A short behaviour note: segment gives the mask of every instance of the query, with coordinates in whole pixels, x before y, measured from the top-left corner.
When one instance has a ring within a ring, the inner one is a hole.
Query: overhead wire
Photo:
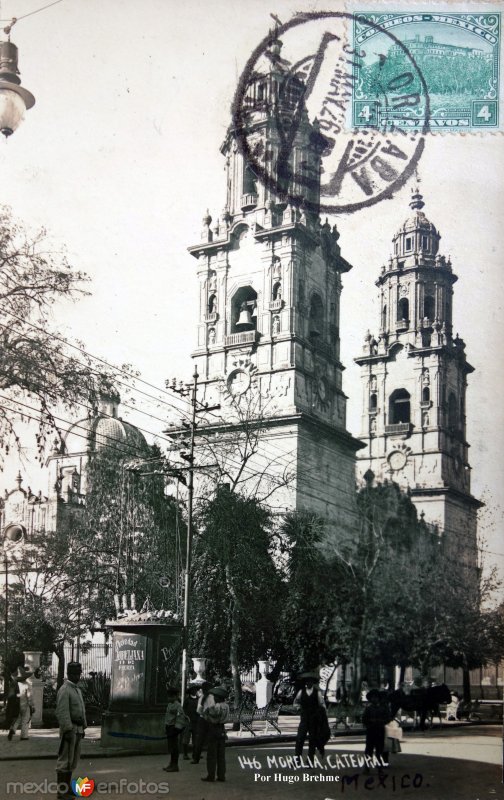
[[[122,455],[130,457],[137,455],[141,461],[165,461],[163,456],[150,459],[143,458],[143,453],[130,445],[118,446],[116,438],[100,432],[99,437],[111,440],[111,444],[107,444],[108,448]],[[89,429],[85,426],[78,423],[73,423],[69,420],[54,414],[55,419],[71,426],[76,427],[87,432],[81,434],[73,430],[74,435],[85,440],[89,440]],[[241,483],[245,483],[252,478],[260,478],[260,467],[248,464],[243,468],[244,476]],[[309,471],[297,470],[297,477],[302,476],[306,483],[320,485],[320,478]],[[40,413],[39,410],[18,400],[13,400],[1,394],[0,398],[20,406],[36,413]],[[229,456],[224,456],[224,466],[231,464],[236,468],[242,466],[241,462]],[[267,467],[277,459],[269,460],[266,454],[256,453],[252,456],[255,460],[263,459]],[[478,552],[491,554],[504,558],[504,555],[481,547],[476,547]],[[41,418],[28,415],[25,411],[21,411],[17,414],[40,423]],[[285,484],[279,476],[269,476],[268,480],[273,480],[281,486]],[[325,479],[324,486],[336,489],[341,487]],[[464,538],[472,541],[472,537],[468,534],[457,531],[458,538]],[[282,452],[284,459],[289,459],[289,454]],[[182,465],[173,465],[172,468],[175,470]],[[315,494],[312,499],[319,499]],[[201,465],[194,470],[205,466]],[[443,531],[449,532],[445,527]],[[347,493],[350,498],[352,493]],[[112,419],[110,415],[105,415]],[[288,463],[292,463],[292,459]]]
[[[159,387],[122,368],[114,366],[102,358],[91,353],[84,348],[77,345],[56,334],[51,333],[51,338],[55,339],[70,348],[76,350],[80,353],[103,365],[117,373],[139,382],[159,392],[168,396],[173,400],[184,401],[184,398],[179,393]],[[47,331],[15,314],[11,310],[4,312],[36,331],[47,335]],[[120,384],[130,389],[136,391],[142,391],[138,387],[127,384]],[[167,402],[146,393],[144,394],[159,402]],[[62,353],[61,355],[69,360],[69,357]],[[2,327],[8,329],[8,326],[2,324]],[[81,362],[85,366],[90,366]],[[185,400],[187,405],[189,400]],[[177,411],[179,407],[175,407]]]
[[[121,368],[115,367],[105,360],[88,352],[84,348],[74,345],[61,337],[53,336],[67,346],[77,350],[80,353],[98,362],[103,364],[117,373],[142,383],[170,397],[179,400],[181,399],[179,392],[170,393],[156,386]],[[123,382],[117,381],[131,391],[136,391],[151,399],[163,404],[178,413],[183,413],[183,409],[159,397],[156,397],[145,392],[137,387]],[[283,451],[271,441],[267,441],[267,446],[280,454],[274,460],[285,459],[286,463],[292,463],[292,459],[289,460],[289,454]],[[162,419],[148,412],[123,402],[123,406],[154,419],[163,422]],[[12,312],[8,312],[10,316],[17,319],[37,331],[46,333],[43,329],[28,322]],[[171,439],[168,439],[160,434],[135,426],[140,430],[148,434],[162,439],[167,442],[172,443]],[[271,460],[265,454],[257,453],[253,455],[255,459],[263,459],[266,464],[271,463]],[[479,548],[479,552],[484,552],[504,558],[504,554]],[[221,416],[209,411],[208,414],[217,420],[217,424],[224,422]],[[240,462],[228,456],[227,461],[236,466],[242,466]],[[76,425],[76,423],[54,415],[54,418],[71,425]],[[337,489],[340,487],[325,480],[324,485]],[[313,477],[310,472],[303,471],[304,478],[309,480]],[[80,400],[75,402],[88,410],[93,410]],[[84,366],[93,371],[87,363],[79,362]],[[62,357],[70,360],[70,357],[63,353]],[[0,323],[0,326],[7,329],[6,325]],[[468,535],[459,533],[459,537]],[[6,398],[9,402],[13,402],[10,398]],[[188,401],[185,400],[187,410]],[[245,470],[250,473],[252,469]],[[30,409],[37,412],[38,409]],[[87,438],[84,434],[81,438]],[[319,478],[313,479],[319,482]],[[297,474],[300,475],[299,468]],[[253,473],[257,475],[257,470]],[[172,396],[175,394],[176,398]],[[105,436],[105,434],[100,435]]]
[[[0,19],[0,22],[9,22],[11,23],[10,27],[22,20],[46,10],[51,7],[63,2],[63,0],[54,0],[50,3],[33,11],[27,13],[21,16],[8,19]]]

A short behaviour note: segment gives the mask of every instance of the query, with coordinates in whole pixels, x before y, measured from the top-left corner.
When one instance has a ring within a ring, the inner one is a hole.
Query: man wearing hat
[[[72,773],[76,766],[79,758],[81,743],[86,726],[85,707],[83,697],[78,685],[82,672],[82,665],[77,662],[70,662],[67,666],[67,679],[60,688],[57,695],[56,715],[59,723],[60,733],[60,742],[56,767],[58,787],[58,799],[67,800],[74,797],[71,786]]]
[[[300,707],[300,721],[297,734],[295,756],[302,756],[303,746],[308,735],[308,756],[311,761],[315,754],[316,747],[324,755],[324,746],[329,737],[321,737],[321,729],[327,727],[327,717],[325,705],[322,693],[316,684],[319,678],[318,674],[314,672],[304,672],[299,677],[304,680],[304,685],[294,698],[294,705]],[[322,743],[322,738],[326,739]]]
[[[29,737],[29,728],[31,716],[33,712],[33,701],[30,687],[26,680],[34,674],[23,666],[19,666],[16,671],[12,674],[12,678],[17,687],[16,696],[19,700],[19,708],[17,718],[11,723],[8,735],[8,740],[11,741],[20,725],[21,729],[20,741],[26,741]]]
[[[225,744],[226,736],[224,724],[227,720],[229,716],[229,706],[225,701],[227,697],[227,688],[220,686],[211,689],[210,692],[214,699],[214,703],[207,706],[203,714],[204,718],[208,724],[207,769],[207,776],[201,779],[207,782],[214,782],[217,772],[217,780],[221,782],[225,781],[226,768],[225,757]]]
[[[208,722],[205,717],[205,711],[215,703],[214,696],[210,692],[212,684],[207,681],[203,681],[199,686],[199,697],[196,710],[198,717],[196,728],[196,736],[193,740],[193,756],[191,764],[195,764],[199,763],[202,750],[206,743],[208,732]]]

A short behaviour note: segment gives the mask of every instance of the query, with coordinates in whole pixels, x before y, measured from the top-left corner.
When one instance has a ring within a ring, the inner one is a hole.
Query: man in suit
[[[59,723],[60,733],[60,743],[56,768],[57,772],[58,792],[58,800],[65,800],[74,799],[74,794],[71,787],[72,773],[77,764],[80,754],[81,741],[84,737],[86,725],[85,707],[83,697],[78,685],[82,672],[82,665],[77,662],[70,662],[67,667],[67,679],[60,688],[57,695],[56,715]]]

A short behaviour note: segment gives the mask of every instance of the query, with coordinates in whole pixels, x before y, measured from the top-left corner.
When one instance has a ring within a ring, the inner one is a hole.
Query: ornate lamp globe
[[[35,104],[35,98],[31,93],[20,85],[19,71],[17,66],[18,56],[18,48],[9,41],[0,42],[0,132],[6,137],[10,136],[17,128],[24,118],[24,112]]]

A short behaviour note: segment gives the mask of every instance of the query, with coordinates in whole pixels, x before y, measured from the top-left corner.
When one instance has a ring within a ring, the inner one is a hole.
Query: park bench
[[[264,729],[264,733],[266,733],[271,725],[279,734],[281,734],[281,730],[278,725],[278,719],[281,705],[271,700],[270,700],[268,704],[261,708],[255,707],[254,715],[252,722],[260,722],[264,721],[265,724]],[[252,731],[253,735],[256,734]]]
[[[460,701],[457,717],[468,721],[478,722],[479,720],[502,722],[503,710],[503,700],[497,699],[488,700],[484,699],[481,699],[468,702]]]
[[[239,726],[239,732],[246,730],[254,736],[257,735],[253,728],[255,722],[265,722],[264,733],[268,731],[269,726],[272,726],[280,735],[281,731],[278,725],[278,717],[281,706],[274,701],[270,701],[266,707],[259,708],[246,697],[237,709],[231,709],[227,722]]]
[[[362,721],[363,706],[360,704],[352,704],[341,702],[333,704],[331,703],[328,708],[328,716],[329,720],[333,720],[332,732],[333,736],[337,730],[339,725],[342,724],[345,731],[351,731],[351,724],[348,722],[354,723]]]

